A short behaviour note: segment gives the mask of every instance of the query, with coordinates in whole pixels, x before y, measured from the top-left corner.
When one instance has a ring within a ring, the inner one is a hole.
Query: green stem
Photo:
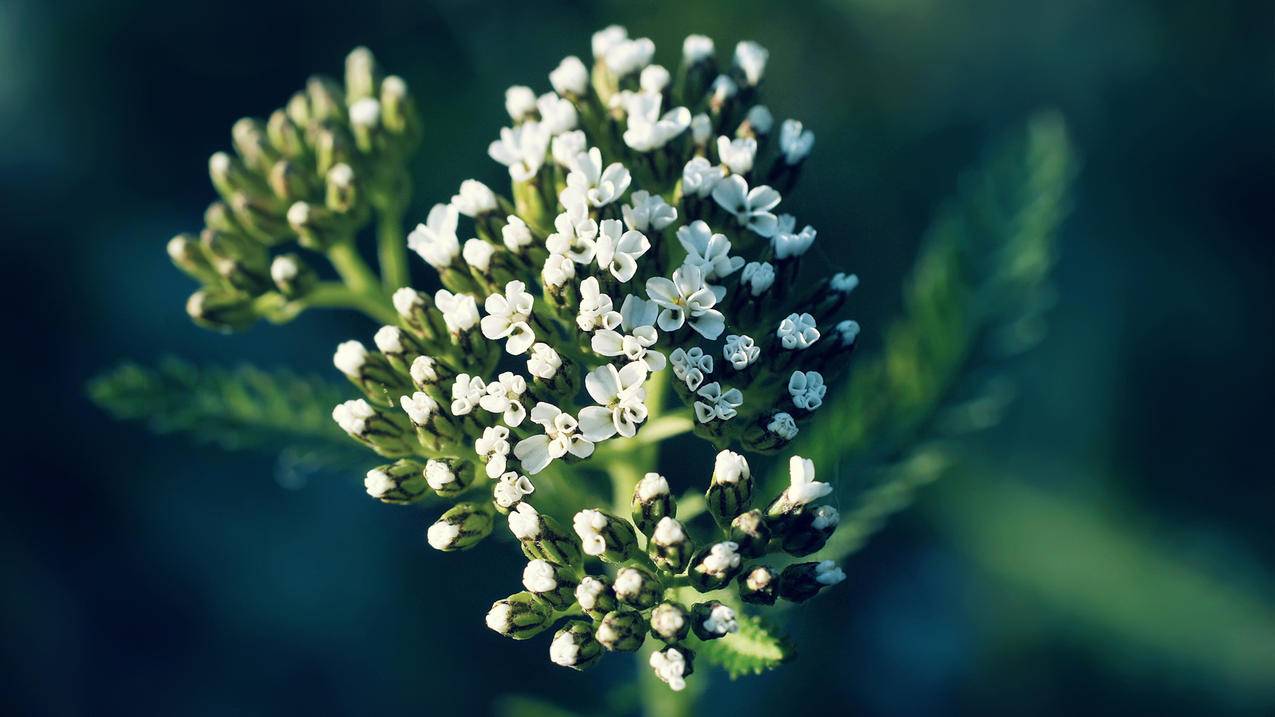
[[[338,242],[328,249],[328,258],[348,288],[354,292],[362,294],[374,294],[379,291],[378,287],[379,283],[378,278],[359,254],[354,239],[347,240]]]
[[[377,230],[378,259],[385,290],[391,292],[402,287],[410,285],[410,275],[403,226],[404,208],[397,203],[379,212]]]
[[[306,307],[317,308],[347,308],[360,311],[373,320],[388,324],[395,324],[398,319],[397,314],[385,299],[380,294],[355,292],[350,286],[336,282],[322,282],[311,291],[302,301]]]

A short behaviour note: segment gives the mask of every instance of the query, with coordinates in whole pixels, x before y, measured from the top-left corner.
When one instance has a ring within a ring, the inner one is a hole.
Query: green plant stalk
[[[335,243],[327,252],[328,258],[346,286],[353,292],[373,296],[379,293],[379,279],[359,254],[354,239],[349,239]]]
[[[347,308],[360,311],[376,321],[387,324],[395,324],[398,320],[398,315],[380,294],[356,292],[349,285],[336,282],[323,282],[314,288],[302,301],[309,308]]]
[[[410,285],[410,274],[405,239],[403,233],[403,217],[405,208],[402,202],[394,202],[379,213],[377,224],[377,240],[378,260],[384,289],[390,293],[399,288]]]

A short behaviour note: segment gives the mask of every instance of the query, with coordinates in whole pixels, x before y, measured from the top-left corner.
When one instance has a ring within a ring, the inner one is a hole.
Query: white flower
[[[427,483],[434,491],[445,489],[456,480],[456,476],[447,463],[433,459],[428,460],[424,469],[424,475]]]
[[[688,389],[695,391],[700,387],[706,375],[711,374],[713,370],[713,359],[699,347],[693,347],[688,350],[677,348],[670,354],[669,358],[675,377],[684,382]]]
[[[697,156],[688,161],[683,170],[683,191],[686,196],[694,196],[702,199],[711,195],[718,182],[723,178],[724,174],[722,167],[712,165],[706,158]]]
[[[678,228],[677,235],[679,242],[688,254],[683,265],[694,265],[699,267],[706,282],[718,279],[723,279],[743,267],[745,263],[743,257],[730,257],[731,243],[724,234],[714,233],[707,224],[700,219],[688,225]],[[726,291],[724,287],[713,286],[712,289],[718,301],[723,299]]]
[[[740,223],[760,236],[768,238],[776,231],[777,217],[770,212],[781,200],[779,193],[769,186],[762,185],[749,190],[746,180],[737,174],[732,174],[718,182],[712,192],[713,199],[724,209],[735,216]]]
[[[508,440],[510,435],[509,428],[498,425],[485,428],[483,434],[475,442],[475,452],[485,463],[485,471],[488,477],[494,479],[506,472],[507,462],[507,457],[511,450]]]
[[[367,472],[364,483],[365,489],[369,496],[376,498],[380,498],[395,488],[395,483],[386,472],[377,467]]]
[[[397,313],[403,317],[411,317],[415,309],[424,306],[424,300],[418,292],[410,287],[402,287],[394,291],[392,298],[392,303]]]
[[[826,483],[814,481],[815,469],[812,460],[794,456],[789,461],[790,479],[790,485],[784,492],[784,497],[793,504],[806,505],[813,501],[826,496],[832,491],[832,486]]]
[[[761,296],[773,285],[776,275],[774,266],[768,262],[750,262],[743,269],[740,280],[742,287],[747,287],[753,297]]]
[[[530,87],[519,85],[508,87],[505,93],[505,108],[511,119],[515,122],[520,122],[536,110],[536,95]]]
[[[651,372],[662,370],[667,363],[663,354],[650,349],[658,340],[658,334],[653,325],[657,315],[658,307],[653,302],[645,301],[633,295],[627,295],[620,311],[622,333],[608,328],[597,329],[591,340],[591,346],[594,352],[600,355],[610,357],[623,355],[631,362],[643,361]]]
[[[761,348],[757,346],[752,338],[746,335],[731,335],[726,337],[723,348],[723,356],[731,365],[737,371],[745,369],[759,358]]]
[[[611,25],[594,33],[591,39],[591,46],[593,55],[596,60],[602,60],[611,48],[626,40],[628,36],[625,28],[618,25]]]
[[[492,190],[480,181],[470,179],[462,181],[458,193],[452,197],[451,204],[457,209],[459,213],[469,217],[477,217],[487,212],[494,211],[498,205],[496,196]]]
[[[702,625],[705,631],[711,634],[723,635],[736,632],[739,628],[734,611],[725,605],[717,605],[712,609]]]
[[[822,585],[829,586],[835,585],[845,580],[845,575],[842,569],[832,560],[824,560],[817,564],[815,570],[815,580]]]
[[[586,332],[593,331],[599,328],[613,329],[621,323],[622,317],[618,312],[614,311],[612,299],[608,295],[601,293],[599,283],[596,277],[589,277],[582,282],[580,288],[580,299],[576,321],[580,329]]]
[[[558,135],[553,138],[551,145],[551,156],[556,164],[567,169],[571,169],[578,154],[588,151],[587,138],[584,132],[580,130],[573,130]]]
[[[483,409],[491,413],[501,414],[504,421],[509,427],[516,427],[520,425],[526,416],[526,410],[520,399],[527,389],[526,380],[522,376],[511,372],[504,372],[499,375],[497,380],[490,383],[486,386],[485,394],[480,400],[480,404]]]
[[[386,325],[378,329],[374,336],[374,341],[379,351],[385,354],[399,354],[405,352],[405,348],[402,342],[403,334],[402,329],[396,326],[390,326]]]
[[[748,589],[755,591],[761,591],[770,585],[775,574],[769,569],[764,566],[757,566],[750,571],[745,580]]]
[[[525,502],[521,502],[509,513],[508,520],[509,526],[511,531],[517,539],[524,540],[533,539],[539,535],[540,529],[540,521],[538,513],[533,506]]]
[[[783,220],[789,216],[785,214],[780,220],[780,228],[772,237],[772,245],[774,250],[775,258],[781,260],[804,255],[813,243],[816,237],[816,230],[808,225],[797,234],[782,230],[782,226],[787,222]]]
[[[749,124],[756,133],[760,135],[764,135],[769,133],[773,126],[774,119],[772,114],[766,106],[762,105],[756,105],[749,110],[746,117]]]
[[[530,229],[522,219],[515,215],[508,215],[506,224],[501,229],[503,242],[510,251],[517,253],[524,247],[528,246],[532,243],[533,239]]]
[[[660,65],[649,65],[641,71],[639,82],[639,87],[643,92],[656,93],[661,93],[669,84],[671,77],[669,71],[664,67]]]
[[[794,405],[801,409],[813,411],[820,407],[828,389],[824,383],[822,375],[816,371],[794,371],[790,377],[788,384],[788,390]]]
[[[478,406],[485,392],[486,386],[482,378],[463,373],[457,376],[452,387],[452,394],[451,411],[454,416],[460,416],[468,414]]]
[[[791,415],[785,412],[776,412],[767,426],[767,430],[785,440],[789,441],[795,438],[799,431],[795,421]]]
[[[815,321],[812,315],[808,313],[797,314],[793,313],[784,319],[780,324],[776,334],[785,350],[805,350],[819,339],[821,333],[817,330]]]
[[[460,537],[460,526],[440,520],[430,526],[427,532],[427,539],[430,546],[438,550],[446,550]]]
[[[588,373],[585,378],[585,386],[588,393],[598,405],[586,407],[580,411],[580,428],[585,437],[595,443],[608,439],[617,434],[625,438],[634,436],[638,425],[647,419],[646,391],[643,386],[648,374],[647,364],[641,362],[633,362],[618,370],[611,364],[605,364]]]
[[[562,360],[559,354],[546,343],[537,343],[532,346],[527,363],[528,372],[533,376],[547,381],[553,379],[562,365]]]
[[[436,204],[431,209],[424,224],[420,224],[408,235],[408,247],[414,251],[435,269],[443,269],[450,265],[460,253],[460,244],[456,234],[459,212],[453,205]]]
[[[552,662],[561,666],[568,667],[575,665],[578,659],[580,649],[572,633],[563,631],[557,634],[550,646],[550,658]]]
[[[544,427],[546,433],[530,437],[519,442],[514,448],[514,453],[528,474],[535,475],[545,468],[552,460],[559,458],[569,452],[581,458],[587,458],[594,451],[594,443],[577,433],[579,425],[575,418],[548,403],[540,402],[532,410],[530,416],[532,421]]]
[[[510,631],[511,626],[510,621],[512,610],[511,606],[506,602],[495,602],[487,614],[485,620],[487,626],[491,629],[501,634],[505,634]]]
[[[848,346],[854,344],[860,331],[860,326],[856,321],[850,320],[843,320],[836,325],[835,329],[842,344]]]
[[[662,147],[686,130],[690,126],[692,119],[689,109],[682,107],[675,107],[661,115],[661,110],[663,98],[661,94],[649,92],[641,92],[624,95],[624,108],[627,115],[627,128],[623,134],[624,144],[639,152],[647,152]]]
[[[652,540],[656,545],[667,547],[684,543],[687,539],[683,525],[678,521],[670,516],[664,516],[658,522],[652,534]]]
[[[270,272],[271,280],[278,284],[283,284],[295,279],[300,271],[300,266],[296,257],[285,255],[280,255],[273,259],[270,266]]]
[[[683,42],[682,51],[683,62],[689,66],[705,60],[714,54],[715,49],[713,40],[709,37],[698,34],[687,35]]]
[[[631,176],[628,170],[619,162],[612,163],[603,168],[600,150],[595,147],[577,154],[572,168],[567,177],[567,190],[573,190],[584,197],[588,204],[594,207],[602,207],[620,198],[627,190],[631,181]]]
[[[715,460],[712,481],[718,484],[735,484],[741,480],[747,480],[751,475],[749,466],[744,456],[738,453],[728,450],[723,450],[717,454]]]
[[[367,421],[375,416],[375,411],[365,399],[354,399],[339,404],[332,410],[332,417],[342,430],[355,437],[361,436],[367,431]]]
[[[703,572],[713,575],[723,575],[740,566],[742,559],[738,552],[739,545],[732,541],[723,541],[711,546],[709,552],[703,559],[701,565]]]
[[[487,242],[476,238],[470,238],[463,246],[462,255],[467,264],[480,273],[484,274],[489,271],[491,258],[495,251],[495,247]]]
[[[714,420],[729,420],[737,415],[737,408],[743,404],[743,394],[738,388],[731,388],[723,392],[718,382],[712,382],[704,385],[697,391],[697,395],[705,399],[704,401],[695,401],[693,408],[699,422],[704,423]]]
[[[631,204],[627,204],[622,207],[622,212],[625,224],[629,229],[644,232],[651,228],[657,231],[663,230],[677,219],[678,214],[676,209],[666,203],[662,196],[655,194],[651,194],[643,190],[639,190],[632,193],[630,200]]]
[[[598,599],[607,591],[607,584],[595,577],[591,576],[585,576],[576,587],[575,594],[576,600],[585,611],[593,610],[597,604]]]
[[[535,341],[535,335],[529,324],[534,300],[531,294],[526,291],[524,282],[514,280],[507,283],[505,287],[505,294],[490,294],[485,301],[484,307],[488,315],[482,318],[481,323],[482,332],[485,337],[494,340],[506,337],[506,352],[512,355],[519,355],[525,353]]]
[[[524,570],[522,581],[524,587],[529,591],[535,593],[543,593],[552,591],[558,586],[553,565],[541,559],[535,559],[530,561]]]
[[[732,172],[738,174],[746,174],[752,169],[757,149],[757,141],[751,137],[741,138],[732,140],[726,137],[718,137],[717,144],[718,155],[721,162]]]
[[[743,72],[746,81],[750,86],[755,86],[760,82],[766,66],[769,54],[767,50],[756,42],[748,41],[741,41],[736,46],[734,56],[735,65]]]
[[[417,356],[409,368],[409,374],[413,381],[419,385],[423,385],[435,383],[440,379],[436,369],[434,361],[431,357],[425,356]]]
[[[719,75],[712,84],[709,91],[710,97],[710,105],[719,107],[738,93],[738,86],[729,76],[723,75]]]
[[[701,113],[693,116],[690,125],[693,143],[698,147],[704,147],[712,136],[713,128],[711,119],[707,114]]]
[[[648,38],[641,38],[632,40],[624,39],[612,45],[605,51],[604,62],[610,72],[618,78],[620,78],[637,71],[649,64],[653,56],[655,49],[653,41]]]
[[[536,107],[541,119],[541,124],[551,136],[558,135],[574,129],[577,125],[577,114],[574,105],[568,100],[562,98],[552,92],[541,95],[536,102]]]
[[[577,56],[567,56],[559,64],[549,75],[550,82],[555,91],[562,95],[571,94],[579,96],[586,94],[589,80],[588,70],[582,61]]]
[[[779,142],[781,151],[787,164],[796,165],[805,159],[809,154],[814,144],[815,138],[813,132],[805,130],[801,122],[789,119],[783,122],[780,129]]]
[[[685,265],[675,270],[671,280],[664,277],[651,277],[646,284],[647,296],[662,308],[657,319],[659,328],[665,331],[675,331],[689,322],[691,328],[709,340],[714,340],[723,332],[725,325],[723,313],[713,308],[718,300],[712,290],[705,285],[701,268],[694,265]]]
[[[643,477],[638,483],[635,489],[635,494],[641,502],[647,503],[661,496],[668,495],[670,491],[669,485],[666,478],[658,473],[648,472]]]
[[[575,269],[576,263],[568,255],[551,253],[546,258],[541,273],[541,277],[547,287],[562,287],[575,276]]]
[[[400,404],[402,408],[408,415],[413,424],[420,426],[426,425],[433,414],[438,411],[439,407],[436,401],[427,394],[418,391],[409,396],[400,396]]]
[[[670,647],[662,651],[653,652],[650,657],[649,663],[658,678],[668,684],[669,688],[675,691],[682,691],[685,687],[685,674],[687,666],[685,657],[681,651],[674,647]]]
[[[450,333],[455,334],[467,331],[479,322],[479,318],[476,301],[473,296],[466,294],[452,294],[449,290],[441,289],[435,293],[435,304],[439,311],[443,314],[444,322]]]
[[[497,484],[493,489],[493,496],[496,503],[502,508],[511,508],[523,500],[523,497],[534,492],[534,486],[527,477],[511,471],[501,475]]]
[[[544,161],[550,140],[550,133],[539,122],[528,120],[513,128],[501,128],[500,138],[489,145],[488,154],[494,160],[508,167],[510,176],[515,182],[528,181],[535,177]]]
[[[374,127],[380,123],[381,108],[379,101],[369,96],[356,101],[349,107],[349,115],[351,124],[366,127]]]
[[[859,278],[854,274],[847,274],[843,272],[838,272],[830,279],[829,286],[832,290],[840,293],[847,294],[851,293],[859,284]]]
[[[587,555],[596,556],[605,552],[606,542],[601,532],[607,528],[608,518],[598,510],[587,509],[578,512],[573,518],[573,529],[581,539],[583,552]]]
[[[339,344],[333,358],[334,366],[348,377],[358,379],[367,360],[368,352],[365,346],[357,340],[349,340]]]
[[[650,242],[644,234],[635,230],[624,231],[622,222],[614,219],[606,219],[601,222],[596,244],[596,257],[599,267],[605,271],[609,271],[616,280],[622,283],[631,279],[637,272],[637,260],[650,249]]]
[[[587,216],[579,219],[568,213],[563,213],[555,217],[554,224],[556,231],[546,238],[546,247],[550,253],[568,256],[575,262],[586,265],[592,263],[596,255],[596,242],[598,231],[598,224]]]

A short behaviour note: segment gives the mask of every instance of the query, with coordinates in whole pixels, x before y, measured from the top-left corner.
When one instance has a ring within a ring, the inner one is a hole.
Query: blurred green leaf
[[[546,700],[531,696],[514,694],[498,696],[493,705],[493,713],[499,717],[581,717],[578,713],[562,708]]]
[[[772,625],[757,616],[738,614],[739,630],[722,638],[701,643],[697,650],[698,657],[725,670],[732,679],[751,674],[758,674],[774,668],[794,657],[795,651],[788,639]]]

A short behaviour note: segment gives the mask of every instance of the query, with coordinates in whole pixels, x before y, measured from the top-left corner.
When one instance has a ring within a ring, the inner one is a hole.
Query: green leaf
[[[212,444],[228,450],[253,449],[279,450],[291,446],[312,463],[336,461],[332,454],[356,451],[357,447],[331,420],[332,407],[347,397],[345,387],[314,377],[307,377],[284,371],[267,371],[249,366],[235,368],[199,367],[178,359],[165,357],[154,368],[126,362],[88,382],[88,393],[94,402],[118,419],[143,420],[156,433],[181,433],[198,442]]]
[[[739,631],[719,639],[701,643],[696,649],[696,656],[725,670],[732,679],[749,674],[760,674],[792,659],[796,653],[790,642],[774,626],[757,616],[739,614]]]
[[[499,696],[493,706],[493,713],[499,717],[581,717],[578,713],[560,707],[546,700],[529,695],[516,694]]]

